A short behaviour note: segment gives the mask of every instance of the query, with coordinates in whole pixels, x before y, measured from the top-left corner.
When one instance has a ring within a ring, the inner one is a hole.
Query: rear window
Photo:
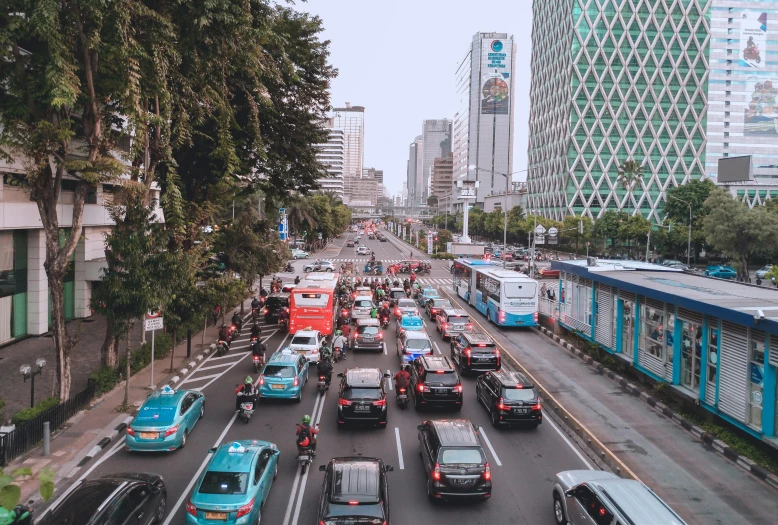
[[[406,349],[411,350],[419,351],[426,350],[430,350],[430,343],[428,340],[420,339],[408,339],[406,345]]]
[[[144,407],[135,419],[135,423],[140,425],[161,426],[171,424],[175,418],[177,410],[177,406],[173,406],[169,407]]]
[[[264,370],[263,375],[267,377],[278,378],[291,378],[295,376],[294,367],[290,366],[280,365],[267,365]]]
[[[245,494],[247,489],[248,474],[244,473],[208,471],[205,475],[202,483],[198,492],[205,494]]]
[[[337,525],[381,525],[384,521],[383,507],[379,504],[362,504],[355,506],[347,504],[329,503],[325,515],[324,522],[328,524]],[[358,516],[354,516],[358,511]]]
[[[448,322],[454,324],[464,324],[469,323],[470,320],[468,315],[451,315],[449,316],[448,317]]]
[[[439,373],[432,371],[427,372],[425,382],[431,385],[454,386],[458,384],[458,380],[457,375],[452,371],[448,371]]]
[[[534,282],[506,282],[504,285],[504,291],[505,297],[509,299],[530,298],[534,298],[537,286]]]
[[[405,297],[405,292],[403,291],[392,291],[391,293],[390,291],[390,296],[394,299],[400,299]]]
[[[271,297],[267,299],[266,305],[269,309],[273,309],[288,305],[287,304],[287,298],[277,298]]]
[[[366,300],[362,299],[364,300],[355,300],[354,303],[354,307],[363,307],[361,308],[367,307],[371,307],[372,305],[372,301],[370,300]]]
[[[413,300],[409,299],[401,299],[398,304],[400,308],[405,308],[414,307],[415,309],[415,304]]]
[[[318,344],[315,336],[294,336],[291,342],[292,345],[314,345]]]
[[[537,393],[531,388],[522,389],[510,388],[503,388],[501,394],[504,399],[511,401],[531,401],[537,399]]]
[[[343,391],[341,397],[347,400],[380,400],[382,397],[382,392],[381,388],[375,387],[373,388],[348,388]]]
[[[361,326],[357,328],[357,333],[361,334],[376,335],[379,333],[379,327],[375,326]]]
[[[432,303],[434,307],[443,308],[451,305],[450,301],[446,299],[433,299]]]
[[[323,293],[294,293],[295,301],[295,305],[299,306],[326,307],[329,301],[329,294]]]
[[[494,352],[495,344],[491,342],[480,342],[475,344],[470,345],[470,347],[474,353],[483,352],[490,353]]]
[[[483,464],[487,461],[486,460],[482,450],[479,448],[472,447],[468,448],[442,448],[437,461],[442,465]]]

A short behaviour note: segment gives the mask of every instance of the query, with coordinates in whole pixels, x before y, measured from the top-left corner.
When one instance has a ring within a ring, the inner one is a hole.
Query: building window
[[[726,86],[731,86],[732,82],[731,80],[727,80],[726,82]]]
[[[726,117],[724,118],[729,118],[730,116],[730,112],[725,112],[724,116]]]
[[[61,183],[61,190],[64,192],[75,192],[76,190],[77,185],[78,181],[72,180],[62,180]]]
[[[729,137],[730,133],[728,132],[724,132],[724,137]],[[729,126],[724,126],[727,127]]]
[[[717,377],[718,355],[718,350],[719,332],[718,325],[713,326],[709,326],[708,349],[708,354],[706,380],[710,388],[715,389]]]
[[[750,359],[749,374],[749,426],[761,431],[762,419],[763,384],[764,370],[764,358],[765,348],[764,335],[757,335],[757,332],[752,332],[750,340],[750,348],[749,355]]]
[[[728,148],[729,147],[729,143],[725,142],[724,144],[723,142],[723,146],[726,148]]]
[[[641,350],[642,350],[664,361],[663,343],[664,321],[664,312],[645,305],[641,306]]]
[[[725,96],[729,96],[728,97],[732,95],[732,92],[730,91],[726,91],[725,94]]]

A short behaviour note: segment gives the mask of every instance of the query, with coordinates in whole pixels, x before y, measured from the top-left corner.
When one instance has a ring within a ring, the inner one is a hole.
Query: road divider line
[[[388,382],[389,386],[389,390],[392,391],[393,389],[393,382],[390,378]],[[387,369],[387,373],[391,376],[391,369]]]
[[[297,525],[305,490],[307,483],[307,479],[312,467],[312,463],[302,476],[299,488],[299,492],[292,521],[292,525]],[[318,427],[323,411],[324,401],[326,397],[326,391],[319,399],[320,403],[318,405],[318,414],[315,414],[313,420]],[[314,407],[314,413],[317,407]]]
[[[578,447],[574,446],[567,436],[550,417],[544,417],[544,421],[551,424],[552,428],[557,432],[568,445],[582,461],[586,467],[590,470],[594,470],[593,466],[586,458],[581,452]],[[543,412],[545,413],[545,409]]]
[[[436,341],[434,341],[433,344],[438,354],[442,354],[442,353]]]
[[[294,481],[284,518],[283,525],[289,525],[291,517],[291,524],[296,524],[299,517],[300,508],[302,503],[302,497],[307,479],[307,475],[310,470],[310,467],[303,476],[301,473],[301,467],[298,465]],[[314,425],[318,425],[320,420],[326,392],[316,398],[311,420]],[[296,500],[298,502],[296,506],[294,504]],[[294,508],[294,516],[291,515]]]
[[[484,427],[479,427],[479,432],[486,443],[495,461],[498,466],[502,466],[502,464],[494,449],[483,428]]]
[[[211,458],[210,453],[209,453],[201,464],[196,473],[192,478],[183,492],[177,501],[170,510],[167,517],[162,525],[169,525],[174,518],[177,511],[188,497],[191,490],[207,465]],[[239,412],[235,412],[229,422],[225,427],[221,435],[217,439],[213,447],[218,447],[236,420]]]
[[[383,351],[384,355],[388,355],[387,352],[387,346],[385,341],[383,344]]]
[[[404,470],[404,462],[401,443],[399,428],[395,426],[395,434],[397,447],[398,459],[398,465],[401,470]]]

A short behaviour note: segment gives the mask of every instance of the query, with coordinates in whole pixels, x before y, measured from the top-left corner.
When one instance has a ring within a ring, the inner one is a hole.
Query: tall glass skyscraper
[[[705,167],[711,0],[546,0],[533,2],[532,66],[528,185],[530,209],[558,220],[569,214],[597,217],[608,210],[622,210],[659,221],[666,189],[703,176]],[[619,165],[631,158],[643,164],[643,180],[628,197],[626,189],[617,182]]]
[[[332,116],[334,120],[334,127],[344,131],[345,144],[344,177],[351,177],[362,178],[364,159],[364,114],[365,108],[362,106],[353,106],[349,103],[346,103],[345,107],[333,109]]]

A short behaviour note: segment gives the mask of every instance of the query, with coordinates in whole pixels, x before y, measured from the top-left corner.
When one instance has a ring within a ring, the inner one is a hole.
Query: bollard
[[[50,456],[50,422],[46,421],[43,424],[43,456],[46,457]]]

